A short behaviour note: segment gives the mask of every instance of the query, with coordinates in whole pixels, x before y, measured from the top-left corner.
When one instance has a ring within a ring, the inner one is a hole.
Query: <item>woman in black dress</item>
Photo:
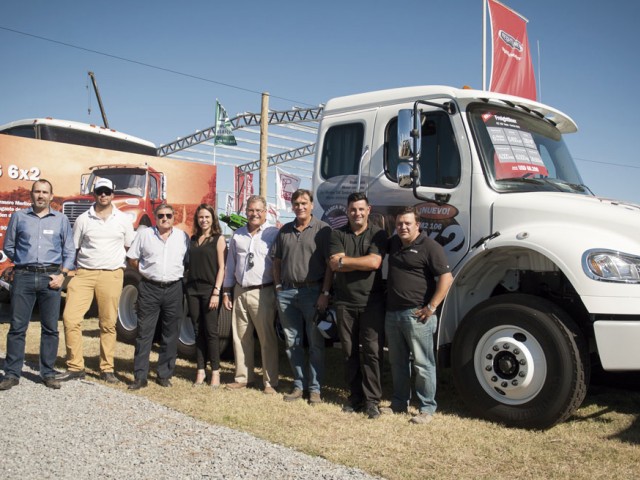
[[[196,335],[197,373],[194,385],[203,385],[205,381],[207,359],[210,363],[212,370],[210,385],[216,389],[220,384],[220,356],[218,326],[218,313],[224,276],[224,268],[226,243],[221,231],[218,219],[212,206],[207,204],[201,204],[196,210],[194,217],[194,227],[189,250],[189,268],[187,280],[188,307]]]

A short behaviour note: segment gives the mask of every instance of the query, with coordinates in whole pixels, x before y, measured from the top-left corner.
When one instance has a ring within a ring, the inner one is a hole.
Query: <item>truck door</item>
[[[346,206],[348,195],[354,192],[367,190],[367,175],[371,154],[371,145],[376,118],[376,109],[368,109],[336,115],[327,115],[323,120],[320,128],[318,158],[314,171],[315,209],[314,213],[335,228],[347,224]]]
[[[369,197],[376,210],[385,213],[392,230],[398,208],[411,205],[416,206],[420,214],[422,229],[445,248],[452,268],[461,260],[469,249],[470,236],[471,180],[471,154],[459,115],[452,115],[437,109],[422,112],[422,141],[420,163],[420,186],[418,190],[419,199],[414,196],[412,189],[400,188],[397,183],[396,172],[399,161],[397,149],[397,114],[400,107],[396,105],[380,108],[376,122],[369,173]]]

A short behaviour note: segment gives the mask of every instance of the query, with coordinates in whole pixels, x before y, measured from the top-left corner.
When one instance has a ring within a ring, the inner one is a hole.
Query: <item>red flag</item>
[[[234,167],[235,181],[235,204],[236,212],[241,213],[246,207],[246,202],[249,197],[254,194],[253,181],[253,173],[242,173],[238,166]]]
[[[492,68],[490,86],[490,91],[514,95],[536,100],[536,85],[526,29],[528,20],[496,0],[488,0],[491,21],[493,46],[492,51]]]

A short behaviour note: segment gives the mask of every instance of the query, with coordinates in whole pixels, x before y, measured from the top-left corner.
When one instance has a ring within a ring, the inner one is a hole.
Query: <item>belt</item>
[[[315,281],[293,282],[283,282],[283,288],[285,289],[289,289],[293,288],[297,289],[302,288],[316,286],[320,285],[322,281],[318,280],[319,281]]]
[[[273,282],[269,282],[271,283],[267,283],[259,285],[244,287],[242,287],[244,291],[250,290],[261,289],[273,286]]]
[[[161,282],[153,280],[143,277],[144,281],[158,287],[162,288],[166,288],[173,285],[174,284],[181,281],[181,279],[165,282]]]
[[[59,265],[49,265],[45,266],[29,265],[24,265],[22,266],[15,266],[15,269],[20,270],[24,270],[29,272],[42,273],[51,273],[60,271]]]

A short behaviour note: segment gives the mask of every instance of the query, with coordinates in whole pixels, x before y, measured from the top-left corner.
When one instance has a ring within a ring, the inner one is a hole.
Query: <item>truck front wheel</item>
[[[589,367],[586,344],[578,327],[568,315],[551,302],[534,296],[517,294],[507,294],[492,298],[476,306],[468,313],[456,332],[452,350],[452,365],[455,386],[466,404],[477,415],[509,426],[541,429],[548,428],[568,418],[582,402],[586,394],[589,375]]]
[[[139,274],[128,269],[125,273],[124,284],[120,298],[118,308],[118,315],[117,330],[118,338],[122,341],[128,343],[134,342],[137,334],[138,323],[136,306],[138,295],[138,286],[140,279]]]

